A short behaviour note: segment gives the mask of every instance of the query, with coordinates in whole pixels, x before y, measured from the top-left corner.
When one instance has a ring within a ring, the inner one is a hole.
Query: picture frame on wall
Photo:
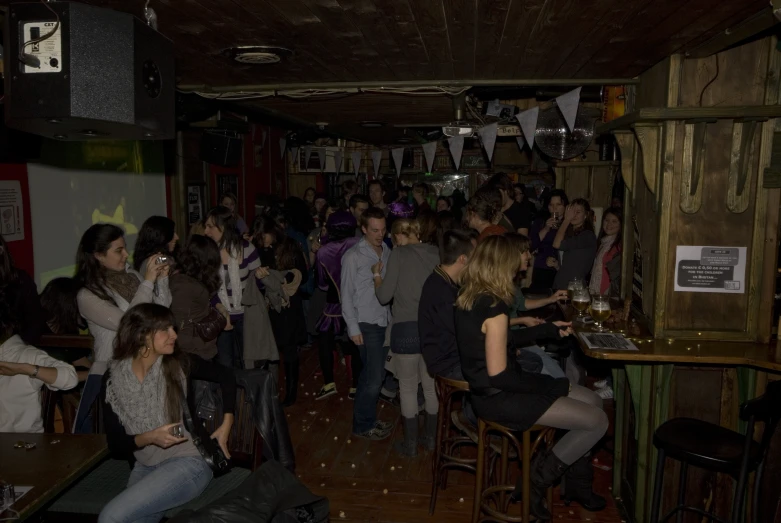
[[[201,183],[191,183],[187,185],[187,223],[190,226],[203,220],[205,213],[205,184]]]
[[[239,180],[237,175],[217,175],[217,182],[218,198],[222,195],[229,192],[238,197],[239,195]]]

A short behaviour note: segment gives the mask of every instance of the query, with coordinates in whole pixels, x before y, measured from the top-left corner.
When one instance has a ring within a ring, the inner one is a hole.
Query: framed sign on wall
[[[187,221],[188,225],[192,225],[202,220],[205,214],[204,205],[204,196],[205,184],[201,183],[187,184]]]

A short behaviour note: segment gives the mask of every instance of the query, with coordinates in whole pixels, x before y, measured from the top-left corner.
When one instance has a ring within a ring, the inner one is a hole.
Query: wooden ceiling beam
[[[691,49],[685,51],[685,58],[704,58],[722,51],[749,38],[770,28],[779,23],[779,19],[774,14],[773,9],[768,8],[743,21],[738,23],[734,26],[727,29],[716,35],[709,40]]]

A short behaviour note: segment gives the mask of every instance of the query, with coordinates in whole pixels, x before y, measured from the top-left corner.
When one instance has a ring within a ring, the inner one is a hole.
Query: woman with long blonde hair
[[[463,375],[469,384],[474,408],[478,416],[523,432],[535,424],[569,430],[550,451],[538,454],[533,463],[531,475],[532,490],[530,508],[533,515],[542,520],[549,520],[551,516],[544,502],[546,489],[568,470],[565,502],[575,500],[589,510],[599,510],[605,506],[604,499],[591,492],[592,468],[586,454],[603,436],[608,426],[608,419],[601,407],[603,401],[590,390],[570,383],[566,378],[557,378],[523,371],[515,360],[516,349],[509,334],[509,307],[515,292],[514,278],[521,266],[520,252],[510,239],[502,236],[490,236],[478,245],[461,277],[462,285],[456,304],[455,318],[456,332]],[[557,338],[571,333],[569,327],[562,328],[551,323],[525,329],[538,338]],[[511,497],[516,501],[520,496],[520,483]]]

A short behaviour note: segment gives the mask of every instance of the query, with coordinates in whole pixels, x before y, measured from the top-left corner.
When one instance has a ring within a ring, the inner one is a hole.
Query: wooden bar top
[[[619,361],[630,363],[666,363],[696,365],[746,366],[774,372],[781,372],[781,345],[744,342],[704,340],[654,339],[641,323],[629,324],[623,321],[611,325],[605,324],[606,328],[624,335],[638,347],[639,351],[633,351],[602,349],[589,349],[578,335],[578,343],[585,355],[597,359]],[[574,320],[577,313],[570,305],[560,304],[561,311],[568,321],[573,321],[572,326],[575,333],[596,331],[595,324],[585,324]]]
[[[18,513],[21,521],[30,516],[72,484],[109,454],[105,435],[93,435],[0,433],[0,478],[16,486],[30,486],[34,487],[11,506]],[[18,449],[13,446],[18,442],[36,443],[33,449]],[[0,512],[0,518],[7,517],[6,513]]]

